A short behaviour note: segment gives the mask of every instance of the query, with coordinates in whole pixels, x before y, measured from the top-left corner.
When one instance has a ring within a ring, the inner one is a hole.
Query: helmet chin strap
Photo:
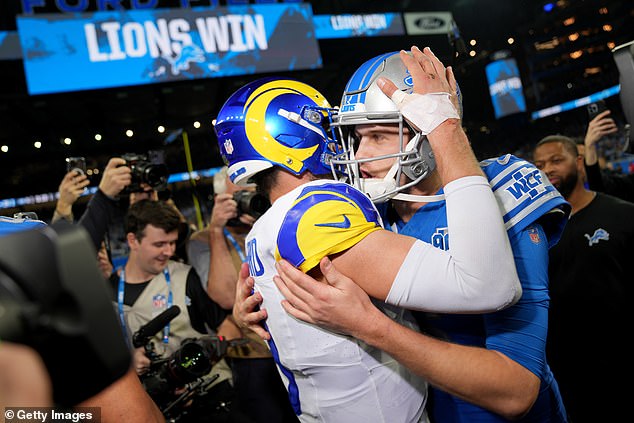
[[[423,202],[427,203],[444,201],[445,197],[444,194],[434,195],[417,195],[402,193],[393,193],[398,189],[396,181],[396,177],[400,161],[396,160],[387,173],[384,178],[360,178],[361,185],[365,193],[376,203],[382,203],[391,199],[412,202]],[[409,141],[404,152],[410,151],[417,141],[418,136]]]
[[[396,189],[396,184],[394,180],[371,178],[359,178],[360,188],[374,203],[382,203],[386,202],[392,198],[394,190]]]
[[[395,196],[391,199],[412,202],[426,202],[424,203],[440,202],[445,200],[444,194],[432,195],[416,195],[400,193]]]
[[[445,197],[444,194],[434,195],[417,195],[401,193],[393,194],[397,187],[395,178],[398,168],[398,162],[395,162],[390,169],[384,178],[360,178],[361,185],[364,192],[376,203],[382,203],[391,199],[412,202],[423,202],[427,203],[444,201]]]

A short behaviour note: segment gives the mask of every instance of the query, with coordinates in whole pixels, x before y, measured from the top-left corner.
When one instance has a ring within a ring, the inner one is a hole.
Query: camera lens
[[[270,206],[268,198],[258,193],[250,191],[239,191],[234,194],[233,199],[238,203],[238,215],[244,214],[248,214],[257,219],[258,218],[267,211]]]
[[[209,355],[199,343],[195,342],[187,342],[176,352],[170,361],[170,370],[175,379],[183,385],[192,381],[208,373],[211,369],[211,361]]]
[[[153,188],[156,188],[162,185],[166,184],[168,176],[168,171],[165,165],[160,165],[148,164],[143,171],[143,181],[149,185]]]
[[[147,157],[143,155],[139,155],[132,153],[127,153],[121,157],[126,160],[126,164],[131,170],[132,181],[127,188],[127,192],[138,192],[143,191],[142,184],[146,184],[156,191],[160,191],[166,189],[168,180],[169,172],[166,164],[157,164],[147,161]]]
[[[251,213],[250,213],[253,217],[257,218],[264,214],[270,207],[271,205],[268,199],[264,196],[260,194],[255,193],[252,197],[250,203],[250,207]]]

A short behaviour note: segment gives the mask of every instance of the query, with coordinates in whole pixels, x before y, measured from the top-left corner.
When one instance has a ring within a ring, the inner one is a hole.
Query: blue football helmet
[[[310,86],[295,80],[269,77],[256,80],[238,89],[222,106],[215,123],[215,129],[221,154],[228,167],[228,174],[232,182],[239,185],[244,185],[256,174],[276,165],[298,176],[308,170],[315,175],[331,174],[329,159],[335,153],[340,153],[334,141],[334,130],[329,128],[334,110],[322,94]]]
[[[402,114],[392,100],[381,91],[376,82],[379,77],[387,77],[401,90],[407,93],[413,93],[413,79],[396,51],[377,56],[361,65],[347,83],[342,99],[339,112],[336,116],[334,126],[338,127],[342,144],[343,153],[332,160],[333,166],[345,166],[348,182],[365,193],[377,204],[393,198],[407,200],[406,195],[400,194],[429,176],[436,166],[432,150],[426,136],[407,124]],[[400,152],[364,159],[355,159],[355,150],[358,146],[358,141],[354,135],[354,126],[366,124],[395,124],[399,126]],[[361,178],[359,168],[359,163],[386,159],[397,158],[386,178],[380,179]]]

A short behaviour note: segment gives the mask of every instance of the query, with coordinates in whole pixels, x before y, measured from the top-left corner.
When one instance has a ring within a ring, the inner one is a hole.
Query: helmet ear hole
[[[428,176],[436,167],[436,164],[433,152],[426,136],[417,135],[418,139],[412,149],[411,155],[406,158],[411,159],[412,163],[408,165],[403,166],[402,170],[407,177],[413,181],[421,180]]]

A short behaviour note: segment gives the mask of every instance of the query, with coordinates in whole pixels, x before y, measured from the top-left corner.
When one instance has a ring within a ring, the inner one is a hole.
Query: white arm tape
[[[391,97],[393,101],[402,113],[408,122],[424,135],[427,135],[447,119],[452,118],[461,119],[454,106],[451,102],[449,93],[442,92],[425,94],[423,95],[414,93],[408,94],[400,90],[396,90]]]
[[[430,244],[419,240],[412,246],[393,283],[385,302],[411,309],[442,313],[483,313],[496,311],[515,303],[521,295],[522,291],[516,269],[510,244],[497,203],[486,178],[479,176],[468,176],[453,181],[445,186],[450,251],[445,251],[434,247]]]

